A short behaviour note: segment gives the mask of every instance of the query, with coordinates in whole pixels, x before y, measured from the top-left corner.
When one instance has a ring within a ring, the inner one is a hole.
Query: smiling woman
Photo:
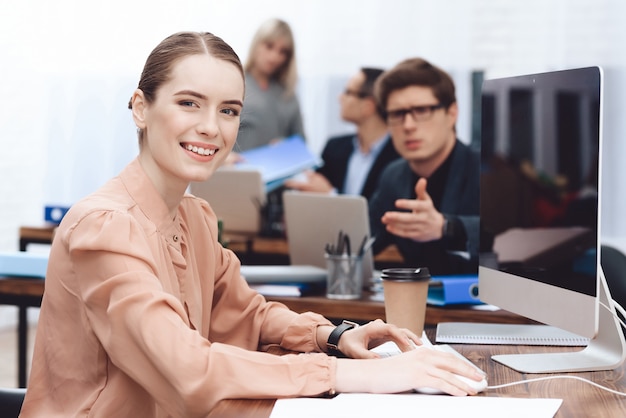
[[[243,72],[236,53],[212,33],[182,33],[169,36],[151,53],[130,104],[141,142],[139,156],[97,191],[74,204],[62,220],[52,243],[33,356],[31,373],[21,417],[85,416],[97,417],[205,417],[220,400],[228,398],[266,398],[322,395],[339,391],[401,392],[426,385],[458,396],[476,392],[448,371],[479,380],[483,377],[463,361],[442,353],[413,351],[388,359],[380,359],[368,349],[391,340],[404,350],[421,341],[416,334],[378,320],[354,329],[336,328],[325,317],[309,312],[300,315],[277,303],[268,302],[248,286],[240,271],[240,264],[233,252],[219,244],[217,218],[207,202],[184,192],[191,181],[207,180],[226,158],[236,140],[244,90]],[[277,356],[258,350],[269,344],[307,355]],[[348,356],[364,360],[337,359],[327,355],[327,342]],[[378,375],[374,382],[366,377]]]

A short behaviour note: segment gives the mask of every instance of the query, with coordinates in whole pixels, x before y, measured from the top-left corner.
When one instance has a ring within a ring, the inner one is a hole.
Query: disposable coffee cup
[[[429,282],[431,277],[428,268],[422,267],[417,268],[392,268],[383,270],[381,275],[384,291],[384,299],[386,322],[402,328],[406,328],[415,333],[418,337],[422,335],[424,327],[428,288]]]
[[[362,257],[354,255],[349,255],[345,254],[341,255],[325,254],[327,266],[327,286],[326,297],[333,299],[359,299],[362,294],[363,281],[362,274]]]

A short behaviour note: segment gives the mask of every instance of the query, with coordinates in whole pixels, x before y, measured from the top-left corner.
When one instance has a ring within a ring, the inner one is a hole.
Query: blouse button
[[[174,242],[178,242],[179,238],[178,235],[173,235],[173,240]]]

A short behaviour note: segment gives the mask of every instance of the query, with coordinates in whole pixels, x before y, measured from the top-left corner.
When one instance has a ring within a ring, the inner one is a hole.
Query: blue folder
[[[478,291],[478,275],[455,275],[453,276],[433,276],[429,284],[427,303],[431,305],[441,306],[457,304],[482,304],[479,298]]]
[[[286,179],[295,175],[307,169],[311,169],[319,166],[320,160],[308,148],[303,138],[297,134],[274,143],[241,152],[239,156],[243,157],[244,161],[236,164],[234,168],[248,170],[252,169],[259,170],[266,185],[267,191],[271,191],[281,185]]]

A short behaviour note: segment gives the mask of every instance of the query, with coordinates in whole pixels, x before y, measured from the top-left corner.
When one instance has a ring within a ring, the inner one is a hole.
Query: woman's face
[[[287,61],[291,52],[291,47],[287,39],[280,37],[267,40],[260,43],[257,48],[255,57],[254,66],[257,71],[268,77],[273,76]]]
[[[237,137],[244,92],[244,85],[241,73],[234,64],[204,54],[187,56],[174,64],[168,81],[158,88],[154,103],[146,103],[142,90],[136,90],[133,96],[133,117],[137,126],[144,131],[143,141],[140,153],[140,160],[144,168],[162,194],[166,196],[171,192],[181,193],[191,181],[205,181],[220,166],[232,149]]]

